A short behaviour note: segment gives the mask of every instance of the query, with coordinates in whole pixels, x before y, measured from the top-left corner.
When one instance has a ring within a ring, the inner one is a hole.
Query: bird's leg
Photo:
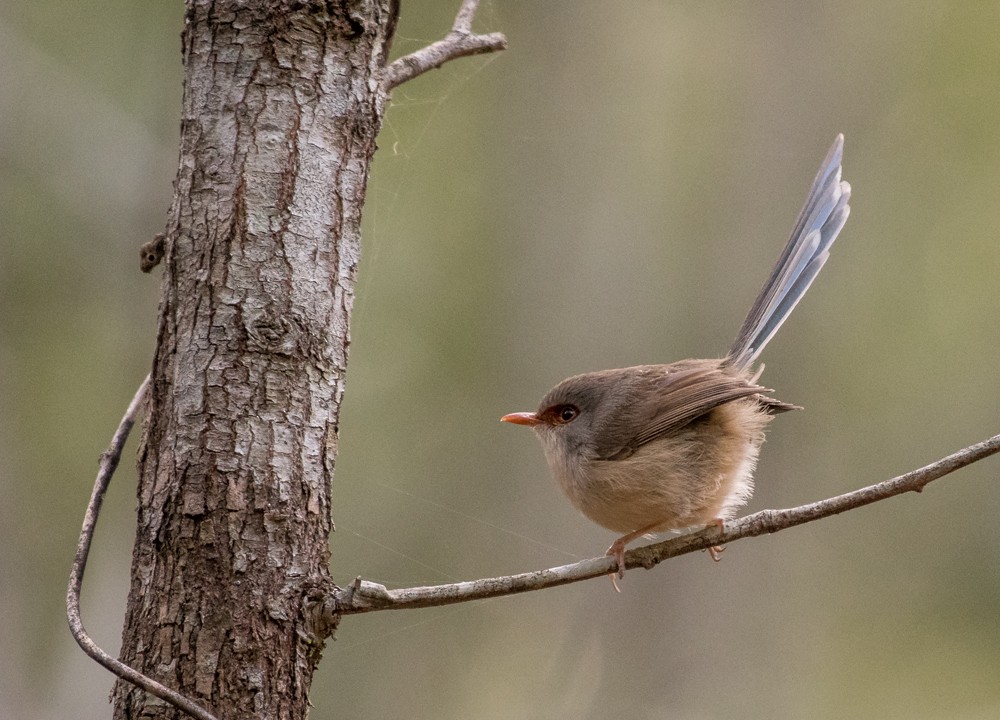
[[[625,562],[624,555],[626,545],[636,539],[653,531],[663,523],[655,523],[641,529],[631,532],[616,539],[608,549],[605,555],[614,557],[617,563],[617,572],[610,574],[611,579],[614,587],[617,592],[621,592],[617,582],[618,579],[623,579],[625,572]]]
[[[713,561],[717,562],[721,561],[721,554],[726,549],[725,546],[712,546],[707,549]],[[706,529],[716,526],[720,531],[724,530],[725,521],[721,518],[715,518],[706,525]]]

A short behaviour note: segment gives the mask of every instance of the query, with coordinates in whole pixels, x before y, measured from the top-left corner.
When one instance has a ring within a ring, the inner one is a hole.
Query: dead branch
[[[834,515],[911,491],[920,492],[929,483],[973,463],[1000,452],[1000,434],[958,451],[931,464],[891,479],[841,495],[788,509],[764,510],[726,523],[721,527],[712,525],[702,530],[627,551],[626,568],[651,568],[667,559],[750,537],[769,534]],[[393,589],[359,578],[351,586],[336,593],[327,603],[327,611],[336,616],[380,610],[393,610],[438,606],[515,594],[558,586],[609,574],[616,569],[615,559],[605,556],[549,569],[507,576],[433,586]]]
[[[483,35],[473,34],[471,26],[478,4],[478,0],[463,0],[451,30],[444,38],[396,60],[386,67],[382,79],[382,87],[386,92],[432,69],[438,68],[445,63],[454,59],[467,56],[495,52],[506,49],[508,39],[501,33],[492,33]]]
[[[216,720],[215,716],[206,711],[186,697],[166,687],[114,658],[97,645],[85,630],[80,613],[80,597],[83,578],[98,516],[108,487],[119,462],[124,446],[149,387],[151,377],[147,376],[136,392],[121,421],[107,450],[101,455],[99,469],[90,500],[87,507],[71,571],[67,594],[67,615],[72,635],[86,654],[117,676],[134,684],[153,695],[171,704],[199,720]]]
[[[1000,434],[960,450],[930,464],[893,478],[837,496],[787,509],[767,509],[726,523],[721,527],[712,525],[702,530],[630,550],[625,555],[627,569],[651,568],[668,559],[745,538],[769,534],[851,510],[909,492],[921,492],[927,484],[1000,451]],[[324,610],[331,628],[335,628],[341,616],[380,610],[401,610],[446,605],[545,589],[606,575],[615,570],[615,559],[604,556],[548,569],[513,575],[433,586],[393,589],[361,578],[328,598]],[[100,468],[86,513],[71,573],[67,597],[67,614],[74,637],[88,655],[120,677],[133,683],[201,720],[215,720],[214,716],[184,697],[111,657],[94,643],[83,627],[79,605],[81,585],[94,530],[103,499],[149,384],[148,376],[133,398],[106,452],[102,455]]]

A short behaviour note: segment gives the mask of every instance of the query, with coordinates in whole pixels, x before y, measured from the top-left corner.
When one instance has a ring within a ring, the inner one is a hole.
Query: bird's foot
[[[714,562],[718,562],[722,559],[721,554],[725,551],[726,547],[724,546],[712,546],[708,548],[708,552],[711,558]],[[720,531],[724,530],[725,521],[721,518],[715,518],[706,525],[706,529],[713,527],[717,527]]]
[[[606,555],[612,557],[616,560],[617,566],[616,572],[609,574],[614,588],[616,592],[621,592],[617,581],[624,578],[625,570],[625,561],[624,557],[625,549],[625,545],[624,538],[619,538],[607,550]]]

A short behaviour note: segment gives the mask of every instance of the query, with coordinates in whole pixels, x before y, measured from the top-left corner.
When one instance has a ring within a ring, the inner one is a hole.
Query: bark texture
[[[331,630],[315,606],[333,590],[328,570],[328,536],[331,529],[330,487],[349,342],[349,322],[359,250],[361,208],[385,99],[378,81],[395,20],[390,0],[343,2],[189,1],[183,36],[185,79],[179,166],[166,232],[164,278],[149,412],[139,459],[138,525],[121,659],[190,698],[221,718],[303,718],[313,671]],[[177,718],[180,712],[129,684],[119,683],[114,694],[115,718]]]

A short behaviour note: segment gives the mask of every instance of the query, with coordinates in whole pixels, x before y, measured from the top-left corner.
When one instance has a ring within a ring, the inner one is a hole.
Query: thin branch
[[[924,467],[894,478],[835,497],[785,510],[764,510],[727,523],[722,527],[711,525],[703,530],[631,550],[625,555],[627,568],[651,568],[667,559],[745,538],[771,533],[850,510],[911,491],[920,492],[930,482],[1000,451],[1000,434],[961,450]],[[391,590],[382,585],[358,578],[351,586],[336,593],[327,603],[329,612],[339,615],[385,610],[406,609],[445,605],[538,590],[606,575],[617,569],[612,557],[600,557],[549,569],[515,575],[442,585]]]
[[[217,720],[214,716],[186,697],[164,686],[112,657],[95,643],[84,628],[80,612],[80,597],[83,578],[98,516],[108,487],[120,460],[121,454],[151,381],[148,375],[136,392],[119,425],[108,448],[101,456],[99,470],[86,512],[71,571],[67,593],[67,616],[72,634],[86,654],[119,677],[134,684],[153,695],[171,704],[199,720]]]
[[[921,492],[927,484],[966,466],[1000,452],[1000,434],[970,446],[926,466],[888,480],[841,495],[789,509],[761,511],[724,524],[628,551],[625,556],[626,568],[651,568],[667,559],[750,537],[768,534],[851,510],[908,492]],[[409,609],[445,605],[539,590],[589,579],[613,572],[616,568],[614,558],[606,556],[539,571],[442,585],[391,590],[382,585],[359,578],[349,587],[331,595],[326,604],[326,611],[334,622],[344,615],[383,610]],[[84,521],[67,591],[67,614],[74,637],[87,654],[115,674],[201,720],[216,720],[213,716],[190,700],[113,658],[95,644],[83,628],[79,605],[81,585],[96,522],[103,499],[150,381],[148,376],[133,398],[107,451],[102,455],[100,468]]]
[[[451,30],[444,38],[410,54],[397,59],[385,68],[382,80],[382,87],[386,92],[432,69],[438,68],[446,62],[460,57],[501,51],[507,48],[507,38],[501,33],[492,33],[484,35],[473,34],[471,25],[478,5],[478,0],[463,0]]]

